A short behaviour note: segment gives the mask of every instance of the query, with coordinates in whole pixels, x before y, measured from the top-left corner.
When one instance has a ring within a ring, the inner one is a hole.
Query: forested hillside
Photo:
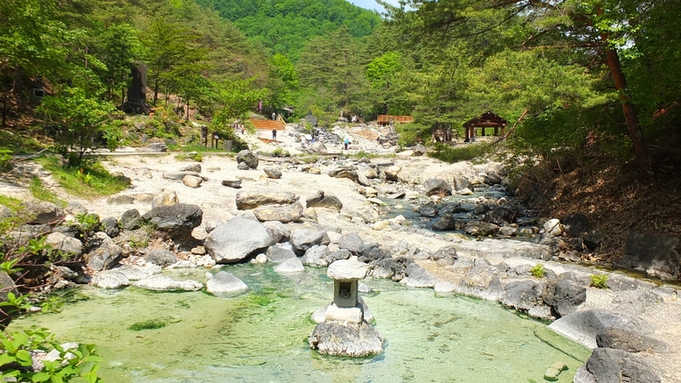
[[[306,42],[313,38],[333,31],[342,26],[347,27],[350,35],[357,38],[370,35],[380,22],[379,15],[356,6],[344,0],[285,0],[281,1],[269,0],[197,0],[198,3],[217,10],[222,17],[235,23],[250,39],[261,42],[265,46],[271,49],[272,53],[280,53],[285,55],[293,61],[297,60],[299,52]]]

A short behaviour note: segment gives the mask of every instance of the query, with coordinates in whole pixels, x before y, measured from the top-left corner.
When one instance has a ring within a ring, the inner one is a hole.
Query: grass
[[[34,198],[44,201],[50,202],[56,205],[62,206],[62,207],[66,206],[66,202],[59,199],[57,195],[51,190],[45,187],[40,179],[36,177],[31,180],[29,187],[29,190]]]
[[[35,160],[39,163],[46,169],[51,172],[56,181],[71,195],[87,198],[92,198],[106,196],[114,194],[127,188],[128,185],[126,181],[113,176],[99,163],[95,163],[78,168],[64,167],[59,159],[54,156],[46,156]]]
[[[14,212],[15,212],[19,211],[22,207],[22,201],[18,199],[11,197],[0,195],[0,205],[3,205],[7,207]]]
[[[474,144],[465,144],[452,147],[445,145],[436,145],[433,151],[428,154],[431,157],[450,163],[462,161],[471,161],[477,159],[481,159],[486,156],[493,153],[495,148],[491,143],[476,143]]]

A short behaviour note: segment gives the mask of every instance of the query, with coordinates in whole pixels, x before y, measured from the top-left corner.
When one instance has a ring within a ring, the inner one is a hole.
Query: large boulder
[[[329,177],[340,178],[345,178],[350,179],[355,182],[359,182],[359,176],[356,167],[347,165],[349,166],[342,166],[331,169],[328,173]]]
[[[543,305],[543,300],[546,290],[546,283],[540,282],[536,282],[532,280],[523,280],[510,282],[505,286],[506,290],[501,302],[505,305],[528,313],[533,316],[548,319],[551,315],[549,308]]]
[[[289,228],[281,222],[275,221],[268,221],[262,223],[267,229],[269,233],[275,241],[277,243],[285,242],[290,238],[291,232]]]
[[[196,291],[203,288],[203,284],[194,280],[183,280],[179,281],[163,275],[154,275],[148,278],[134,282],[133,285],[140,288],[157,291]]]
[[[341,236],[338,246],[341,249],[345,249],[356,255],[358,255],[362,253],[366,246],[359,234],[353,232]]]
[[[407,265],[406,272],[406,277],[399,282],[404,284],[408,287],[423,288],[432,288],[439,280],[424,269],[420,266],[414,262]]]
[[[330,264],[328,256],[329,252],[328,246],[324,245],[315,245],[308,249],[302,257],[301,260],[304,265],[316,267],[325,267]]]
[[[392,165],[387,167],[383,170],[385,177],[387,181],[393,181],[395,182],[399,181],[399,174],[402,169],[402,167],[398,165]]]
[[[268,262],[277,263],[281,263],[291,258],[295,258],[296,256],[294,252],[292,251],[290,247],[279,245],[275,245],[267,248],[266,254]]]
[[[48,235],[46,239],[46,244],[51,246],[52,249],[68,255],[78,256],[82,254],[83,246],[82,242],[76,238],[71,237],[59,232],[53,232]]]
[[[169,233],[171,237],[180,236],[190,236],[193,229],[202,223],[203,215],[202,209],[197,205],[179,203],[181,204],[159,206],[144,214],[142,218],[149,221],[155,226],[157,230]]]
[[[211,277],[206,283],[206,291],[212,294],[218,295],[225,294],[233,294],[248,290],[248,287],[242,280],[230,273],[225,271],[220,271]]]
[[[141,228],[141,217],[139,211],[136,209],[131,209],[124,212],[121,217],[119,221],[121,227],[125,230],[135,230]]]
[[[669,346],[663,342],[648,336],[616,328],[609,328],[597,334],[596,341],[598,347],[605,348],[617,349],[635,353],[651,351],[658,353],[662,352],[666,352],[669,350]]]
[[[257,219],[262,222],[269,221],[277,221],[282,223],[295,222],[299,221],[303,215],[303,207],[300,201],[287,206],[264,206],[254,209],[253,212]]]
[[[379,354],[383,351],[382,347],[383,339],[377,331],[370,325],[365,322],[358,323],[332,322],[319,323],[308,339],[310,347],[317,350],[323,354],[336,356],[357,357],[364,357]]]
[[[287,192],[266,192],[244,191],[239,191],[236,196],[236,205],[238,210],[244,210],[253,209],[265,205],[289,205],[298,201],[299,197],[295,193]]]
[[[93,276],[90,283],[94,286],[105,289],[116,289],[130,285],[130,281],[126,275],[115,269],[113,270],[105,270],[100,272]]]
[[[113,240],[104,232],[97,232],[89,241],[88,246],[94,249],[84,256],[87,266],[92,269],[98,271],[112,268],[114,266],[119,262],[122,257],[122,248],[115,244]]]
[[[306,205],[308,208],[313,207],[329,208],[340,212],[343,206],[343,205],[339,198],[335,196],[325,194],[325,192],[320,190],[314,196],[310,197],[306,200]]]
[[[517,212],[513,209],[507,206],[499,206],[494,209],[488,213],[485,218],[486,221],[492,223],[499,225],[514,223],[516,216]]]
[[[162,267],[168,266],[177,262],[177,258],[174,253],[168,250],[162,249],[154,249],[147,253],[145,257],[144,257],[146,261]]]
[[[581,213],[575,213],[569,215],[562,220],[564,227],[566,233],[571,236],[578,236],[586,232],[590,229],[590,220],[585,214]]]
[[[299,229],[292,232],[290,242],[293,247],[295,253],[302,256],[310,247],[317,245],[328,245],[330,241],[328,234],[324,231],[318,231],[306,229]]]
[[[442,195],[452,195],[452,187],[445,181],[441,179],[433,178],[429,178],[424,182],[424,186],[426,195],[430,196],[435,194]]]
[[[250,220],[239,217],[235,217],[219,226],[209,233],[204,242],[204,246],[212,258],[218,263],[231,263],[240,261],[252,254],[256,252],[261,252],[276,242],[270,235],[266,227],[256,221]]]
[[[253,169],[257,169],[259,162],[258,156],[254,153],[249,150],[242,150],[237,154],[236,159],[238,164],[244,163],[248,168]]]
[[[681,237],[639,233],[634,232],[629,235],[627,240],[621,262],[621,266],[644,271],[649,275],[669,280],[672,279],[676,280],[681,279]]]
[[[280,169],[273,167],[265,167],[263,170],[267,177],[273,179],[280,179],[282,176],[282,172]]]
[[[5,271],[0,271],[0,302],[8,302],[8,293],[11,292],[16,296],[20,295],[19,294],[14,281]],[[11,317],[4,311],[0,310],[0,329],[4,329],[11,321]]]
[[[308,152],[316,154],[324,154],[328,153],[328,150],[326,146],[322,142],[318,141],[317,141],[310,144],[307,149]]]
[[[551,307],[555,313],[559,318],[575,311],[577,307],[586,301],[586,288],[571,280],[567,279],[563,279],[554,284],[549,285],[547,288],[547,294],[544,298],[544,302]]]
[[[302,262],[299,258],[295,257],[294,258],[290,258],[281,263],[274,267],[274,271],[278,273],[295,273],[304,272],[304,267]]]
[[[432,229],[438,231],[444,231],[455,230],[457,227],[455,217],[451,214],[447,213],[444,214],[433,223]]]
[[[584,345],[590,348],[597,348],[596,342],[597,334],[613,328],[637,334],[647,335],[653,332],[653,330],[648,323],[639,318],[613,311],[605,310],[592,309],[586,310],[576,311],[561,318],[552,323],[549,327],[555,331]]]
[[[585,383],[589,382],[604,383],[637,382],[644,383],[658,383],[662,380],[645,361],[636,355],[620,350],[605,348],[596,348],[584,366],[579,369],[575,377],[574,382],[579,383]]]
[[[65,211],[60,207],[50,202],[36,200],[27,202],[24,205],[24,212],[31,220],[27,224],[51,224],[65,217]]]

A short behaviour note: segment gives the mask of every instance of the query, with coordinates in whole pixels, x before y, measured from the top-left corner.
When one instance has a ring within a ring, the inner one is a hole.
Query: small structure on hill
[[[409,123],[414,122],[414,117],[410,116],[387,115],[377,115],[377,122],[380,126],[393,125],[396,123]]]
[[[484,113],[480,116],[472,119],[463,124],[466,134],[465,142],[475,142],[476,128],[481,128],[481,135],[485,137],[485,128],[491,127],[494,128],[494,135],[498,136],[500,131],[503,136],[505,128],[509,122],[490,111]]]

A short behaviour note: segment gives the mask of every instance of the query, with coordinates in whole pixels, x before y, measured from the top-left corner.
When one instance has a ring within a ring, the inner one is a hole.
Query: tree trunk
[[[615,86],[619,93],[623,111],[628,130],[629,136],[633,144],[636,160],[641,171],[649,178],[650,164],[650,158],[644,141],[642,132],[634,105],[630,102],[629,92],[624,74],[622,70],[620,61],[616,50],[610,47],[606,46],[605,51],[608,66],[612,74]],[[607,44],[608,34],[602,32],[601,36],[605,44]]]
[[[22,98],[23,94],[23,84],[22,79],[23,75],[23,71],[21,66],[17,66],[15,69],[14,77],[13,82],[13,86],[11,92],[12,93],[17,97],[15,98]]]
[[[159,85],[159,79],[157,75],[154,80],[154,97],[153,102],[154,106],[156,106],[158,97]]]

